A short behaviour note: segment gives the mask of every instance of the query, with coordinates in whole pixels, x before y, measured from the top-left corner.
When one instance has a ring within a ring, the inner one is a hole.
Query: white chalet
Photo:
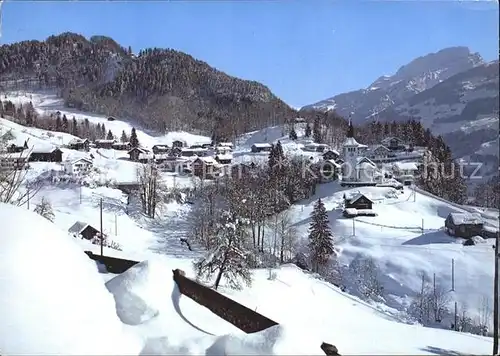
[[[93,161],[87,158],[78,158],[78,159],[71,161],[66,161],[64,164],[64,169],[65,173],[70,175],[79,176],[84,175],[89,173],[93,166]]]
[[[418,167],[416,163],[412,162],[397,162],[392,165],[393,176],[395,179],[401,182],[413,182],[414,180],[415,175],[418,169]]]
[[[354,185],[358,186],[369,185],[375,185],[382,181],[382,175],[374,162],[364,155],[368,146],[358,143],[354,137],[354,130],[351,122],[349,122],[349,126],[347,136],[343,146],[344,163],[342,165],[342,178],[341,185]]]

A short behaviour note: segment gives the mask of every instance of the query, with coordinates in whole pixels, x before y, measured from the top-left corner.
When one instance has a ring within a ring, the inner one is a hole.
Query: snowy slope
[[[70,118],[74,117],[78,120],[82,120],[86,118],[92,123],[96,123],[104,124],[107,130],[111,130],[115,137],[120,137],[123,130],[129,135],[133,126],[128,122],[118,120],[112,121],[108,121],[106,117],[89,113],[84,113],[79,111],[75,111],[64,107],[62,99],[51,93],[10,92],[4,95],[1,99],[10,100],[15,104],[31,102],[38,112],[51,112],[58,111]],[[138,130],[137,134],[140,144],[146,147],[151,147],[156,144],[164,144],[171,145],[174,140],[180,139],[185,140],[188,145],[199,143],[206,143],[211,141],[207,137],[184,132],[170,132],[165,135],[151,134]],[[134,120],[128,120],[131,122]]]
[[[492,241],[474,246],[463,246],[460,241],[450,237],[443,231],[444,220],[450,212],[463,212],[464,210],[453,205],[419,193],[414,199],[410,190],[399,196],[390,188],[374,188],[368,187],[342,190],[333,183],[320,186],[317,198],[321,197],[328,211],[333,232],[341,251],[341,260],[347,264],[358,254],[373,257],[378,263],[385,278],[384,282],[386,292],[392,298],[391,306],[401,310],[420,289],[423,272],[431,280],[435,272],[437,283],[451,290],[452,258],[455,264],[455,292],[452,299],[460,304],[467,303],[471,312],[477,315],[481,297],[489,297],[493,288],[493,258]],[[374,210],[378,217],[359,217],[355,219],[346,219],[341,216],[341,206],[344,194],[348,195],[361,192],[374,201]],[[294,206],[290,209],[296,218],[299,235],[306,236],[310,217],[315,200]],[[498,229],[498,220],[494,218],[488,221]]]
[[[2,223],[2,237],[0,241],[0,316],[0,351],[5,355],[40,353],[45,354],[101,354],[137,354],[141,349],[140,339],[127,332],[115,313],[113,298],[105,289],[93,263],[84,255],[79,247],[54,225],[38,215],[18,207],[0,204],[0,219]]]
[[[242,291],[226,291],[231,297],[279,322],[279,326],[251,335],[246,335],[191,300],[180,294],[171,277],[172,269],[181,268],[192,276],[190,259],[173,259],[163,255],[152,256],[124,273],[108,280],[105,285],[111,294],[106,293],[103,280],[99,275],[97,267],[64,232],[42,218],[21,208],[0,205],[0,217],[6,222],[1,243],[0,275],[3,282],[0,294],[2,313],[0,321],[0,349],[7,354],[29,353],[102,354],[154,354],[231,355],[254,354],[268,355],[301,354],[320,354],[319,346],[323,340],[335,344],[343,354],[419,354],[458,353],[485,354],[491,347],[491,339],[453,332],[401,324],[366,304],[339,291],[336,287],[320,281],[292,266],[284,266],[276,271],[276,278],[270,281],[266,270],[255,271],[253,287]],[[34,270],[29,264],[18,264],[27,257],[37,266]],[[115,254],[127,257],[140,257],[119,253]]]

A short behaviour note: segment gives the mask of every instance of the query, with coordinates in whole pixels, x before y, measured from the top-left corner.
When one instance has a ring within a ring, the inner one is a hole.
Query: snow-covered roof
[[[476,213],[450,213],[451,221],[452,219],[453,224],[457,225],[468,224],[483,224],[483,221],[480,214]]]
[[[391,150],[384,145],[378,144],[379,145],[374,145],[369,148],[371,152],[378,150],[389,151]]]
[[[394,169],[401,170],[411,170],[415,171],[418,170],[417,164],[414,162],[397,162],[393,164]]]
[[[75,138],[69,141],[69,145],[79,144],[89,141],[88,139]]]
[[[392,136],[388,137],[387,137],[381,140],[382,143],[386,144],[393,140],[397,140],[398,142],[402,142],[402,140],[396,137]]]
[[[338,151],[334,149],[330,149],[332,148],[328,149],[325,153],[324,151],[323,155],[327,153],[331,152],[337,155],[338,156],[340,155]]]
[[[369,147],[363,144],[358,143],[354,137],[347,137],[343,145],[345,147],[356,147],[360,148]]]
[[[116,140],[112,139],[114,140],[103,139],[102,139],[95,140],[95,143],[110,143],[112,144],[116,142]]]
[[[129,155],[131,151],[132,152],[138,150],[140,154],[141,153],[146,153],[150,152],[146,149],[137,147],[132,148],[130,151],[127,152]]]
[[[79,158],[78,158],[70,162],[72,164],[74,164],[80,162],[80,161],[84,161],[91,164],[93,163],[91,159],[83,157]]]
[[[361,167],[365,167],[368,165],[369,165],[376,168],[376,164],[368,158],[363,156],[361,157],[357,157],[356,162],[357,160],[357,162],[356,166]]]
[[[216,159],[219,160],[232,160],[233,157],[232,154],[220,154],[216,156]]]
[[[230,142],[222,142],[218,144],[218,146],[227,147],[233,147],[233,144]]]
[[[32,153],[51,153],[58,149],[57,147],[49,145],[36,145],[31,149]]]
[[[267,148],[272,147],[272,145],[268,143],[255,143],[252,145],[258,148]]]
[[[359,193],[358,193],[354,195],[348,198],[348,199],[351,204],[355,202],[361,198],[362,197],[364,197],[370,201],[372,200],[370,199],[363,194]]]
[[[78,221],[77,220],[68,230],[68,232],[78,234],[80,234],[89,224],[84,222]]]
[[[215,164],[219,163],[214,159],[215,158],[210,156],[208,157],[197,157],[196,156],[195,161],[199,159],[200,160],[204,162],[206,164]]]

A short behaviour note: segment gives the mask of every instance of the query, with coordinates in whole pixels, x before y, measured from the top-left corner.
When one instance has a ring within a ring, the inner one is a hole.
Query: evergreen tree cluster
[[[474,204],[480,206],[489,208],[493,208],[500,209],[500,181],[498,176],[494,176],[487,181],[482,183],[475,187],[474,192]]]
[[[68,119],[67,115],[56,112],[44,115],[38,114],[31,103],[15,105],[10,101],[0,101],[0,117],[11,120],[21,125],[57,132],[67,133],[80,138],[86,138],[92,141],[99,139],[114,139],[113,135],[110,131],[106,132],[106,128],[104,124],[99,124],[90,123],[88,119],[81,120],[77,120],[75,116]]]
[[[122,47],[110,38],[102,36],[95,36],[89,39],[75,33],[64,33],[41,41],[27,41],[0,46],[0,76],[10,90],[52,88],[60,89],[67,106],[107,115],[134,117],[143,127],[160,131],[185,129],[190,130],[194,129],[206,133],[215,130],[221,135],[236,136],[245,132],[283,123],[286,117],[295,116],[295,111],[270,92],[268,88],[257,82],[238,79],[215,69],[207,64],[179,51],[154,48],[140,51],[137,56],[131,54],[131,50]]]

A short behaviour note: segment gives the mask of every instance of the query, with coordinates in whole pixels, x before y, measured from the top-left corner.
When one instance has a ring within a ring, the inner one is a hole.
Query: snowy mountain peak
[[[457,74],[486,63],[479,54],[471,52],[468,47],[458,46],[443,49],[437,52],[428,54],[417,58],[402,66],[391,76],[385,75],[381,76],[365,89],[341,94],[305,107],[302,109],[336,110],[341,116],[347,116],[350,112],[354,112],[353,120],[358,122],[363,121],[375,113],[380,112],[393,105],[399,105],[414,95],[428,89]]]
[[[411,78],[424,76],[430,73],[437,72],[442,76],[445,72],[447,77],[484,63],[482,57],[477,53],[471,53],[469,48],[460,46],[461,47],[451,47],[443,49],[435,53],[431,53],[417,58],[406,65],[399,68],[393,78],[398,80],[402,80]]]

